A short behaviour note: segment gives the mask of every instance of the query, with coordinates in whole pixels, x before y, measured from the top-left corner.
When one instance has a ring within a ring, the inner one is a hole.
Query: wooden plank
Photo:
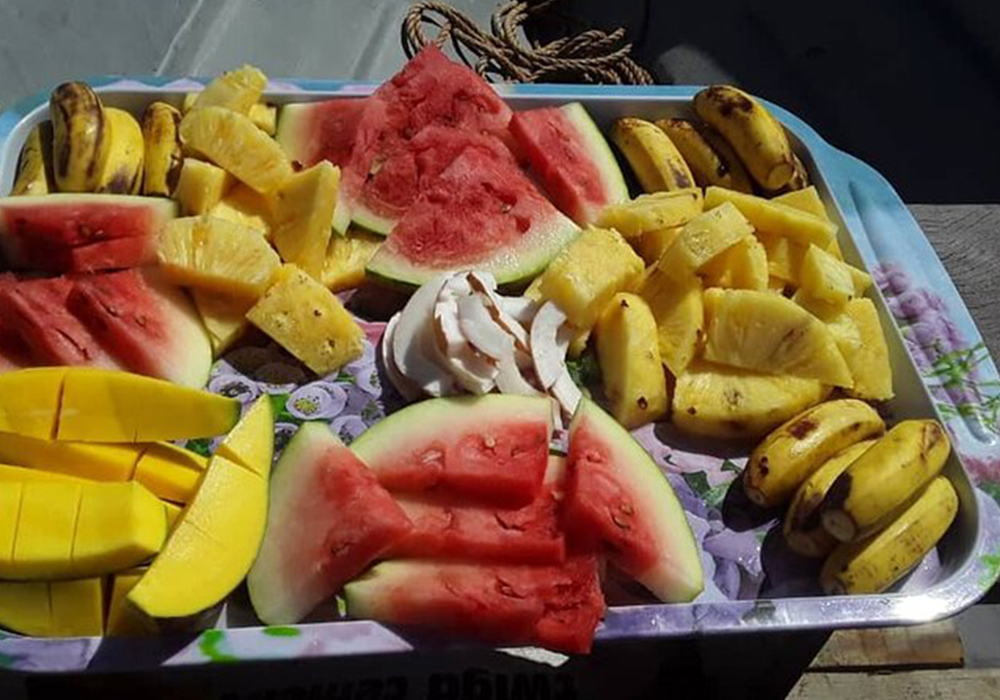
[[[962,640],[953,621],[947,620],[918,626],[877,629],[842,630],[834,632],[810,665],[809,671],[821,671],[876,670],[914,668],[947,668],[962,667],[964,660]]]
[[[788,700],[842,700],[846,698],[863,698],[867,700],[976,700],[1000,697],[1000,669],[988,669],[968,670],[964,669],[949,671],[918,671],[882,674],[862,673],[806,673],[787,697]]]

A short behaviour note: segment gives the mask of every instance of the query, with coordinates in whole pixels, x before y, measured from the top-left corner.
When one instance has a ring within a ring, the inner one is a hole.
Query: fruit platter
[[[865,164],[831,147],[795,115],[735,87],[492,86],[429,46],[381,85],[271,79],[249,64],[208,80],[99,79],[67,82],[0,115],[0,668],[45,672],[395,652],[474,645],[583,655],[607,640],[913,623],[952,615],[982,597],[1000,574],[1000,379],[971,318],[927,241],[889,184]]]

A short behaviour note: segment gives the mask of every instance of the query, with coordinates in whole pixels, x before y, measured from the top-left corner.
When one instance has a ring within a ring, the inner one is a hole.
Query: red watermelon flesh
[[[271,483],[268,525],[260,551],[247,579],[251,600],[259,618],[267,624],[296,624],[317,605],[334,594],[410,530],[411,524],[404,513],[367,467],[331,433],[327,424],[306,422],[288,444],[273,472]]]
[[[0,372],[15,370],[31,365],[30,351],[19,334],[13,329],[4,324],[0,317]],[[16,278],[11,273],[0,273],[0,291],[6,290],[17,282]]]
[[[54,257],[60,270],[71,272],[92,272],[146,266],[156,261],[156,237],[134,237],[129,238],[114,239],[92,244],[67,249]]]
[[[569,546],[574,551],[603,551],[608,553],[611,561],[665,602],[687,602],[696,597],[703,588],[701,558],[683,510],[666,478],[649,455],[621,425],[591,401],[584,399],[570,425],[566,496],[564,503],[563,521]]]
[[[535,644],[570,653],[585,653],[590,650],[595,629],[605,609],[599,583],[596,558],[592,556],[575,556],[556,566],[489,565],[419,560],[394,560],[377,565],[368,574],[344,587],[348,613],[356,618],[369,618],[389,624],[422,627],[444,632],[457,633],[496,643],[509,644]]]
[[[367,98],[338,98],[319,102],[284,105],[280,114],[276,137],[289,159],[307,168],[323,160],[329,161],[335,165],[342,166],[348,163],[354,146],[356,133],[366,106],[368,102]]]
[[[581,226],[594,222],[606,205],[623,201],[628,198],[628,190],[620,168],[602,133],[580,103],[571,103],[558,108],[549,107],[517,112],[511,120],[510,129],[519,146],[527,155],[532,167],[555,204]]]
[[[193,387],[203,387],[207,381],[212,359],[210,343],[195,309],[183,291],[164,282],[155,269],[143,270],[132,269],[113,273],[77,277],[68,296],[68,307],[83,323],[105,350],[131,371]]]
[[[352,450],[376,475],[380,483],[391,491],[405,493],[433,493],[514,508],[526,506],[539,496],[546,470],[551,430],[551,407],[547,398],[525,397],[506,395],[488,395],[480,397],[460,397],[428,400],[411,405],[389,416],[364,432],[352,444]]]
[[[21,280],[0,289],[0,316],[3,320],[4,332],[18,335],[29,349],[32,365],[91,366],[110,368],[120,368],[119,364],[107,354],[90,331],[68,308],[68,299],[74,284],[70,277]]]

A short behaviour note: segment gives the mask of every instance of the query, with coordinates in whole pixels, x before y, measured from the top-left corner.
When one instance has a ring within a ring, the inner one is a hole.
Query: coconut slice
[[[501,305],[504,311],[526,328],[530,326],[539,307],[538,303],[527,297],[522,296],[520,297],[499,297]]]
[[[487,309],[486,302],[483,296],[478,293],[457,299],[459,324],[463,334],[471,345],[484,354],[498,361],[505,355],[512,352],[515,340],[494,318]]]
[[[545,395],[524,378],[517,364],[513,353],[508,353],[498,361],[497,366],[498,372],[495,379],[496,385],[500,392],[506,394],[526,396],[540,396]]]
[[[439,294],[439,301],[448,298],[456,298],[472,294],[474,290],[468,278],[470,273],[453,273],[445,282]]]
[[[559,403],[567,414],[571,416],[574,414],[582,398],[582,394],[570,375],[568,370],[566,368],[549,390],[551,394]]]
[[[391,340],[392,358],[402,374],[431,396],[441,396],[456,393],[457,388],[453,377],[441,361],[437,348],[433,321],[434,307],[439,293],[448,278],[446,274],[432,279],[417,290],[400,313]]]
[[[495,277],[489,272],[479,270],[468,272],[467,279],[474,291],[482,292],[486,290],[495,291],[497,287]]]
[[[572,332],[559,332],[566,327],[567,317],[553,302],[546,302],[539,310],[532,323],[530,334],[530,346],[536,374],[543,388],[548,389],[554,385],[566,368],[565,359]]]
[[[469,275],[469,282],[473,289],[483,295],[487,302],[487,309],[499,325],[514,337],[518,349],[525,351],[529,350],[530,339],[526,328],[528,324],[523,324],[504,309],[504,299],[478,277],[484,274],[476,272]]]
[[[460,384],[467,390],[478,395],[487,393],[494,387],[494,380],[498,371],[496,365],[484,356],[476,352],[462,333],[458,318],[458,301],[453,298],[446,298],[436,303],[434,313],[434,326],[439,348],[444,356],[446,365]]]
[[[553,429],[553,435],[565,430],[565,424],[562,416],[563,410],[559,402],[554,399],[550,399]]]
[[[415,401],[421,398],[423,392],[419,386],[404,375],[398,366],[393,355],[393,339],[401,314],[400,312],[391,317],[384,330],[380,345],[381,358],[387,375],[392,384],[402,397],[408,401]]]

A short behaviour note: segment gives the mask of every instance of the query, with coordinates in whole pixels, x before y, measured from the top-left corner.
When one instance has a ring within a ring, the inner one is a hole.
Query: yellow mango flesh
[[[52,627],[49,586],[48,582],[22,582],[0,581],[0,626],[18,633],[33,636],[50,636]]]
[[[141,484],[158,497],[180,503],[187,503],[197,490],[199,482],[208,463],[207,459],[188,450],[166,443],[156,443],[148,446],[136,465],[134,480]]]
[[[23,580],[62,578],[72,575],[72,553],[75,528],[83,489],[81,484],[50,482],[23,483],[20,512],[18,518],[12,561],[9,566],[0,569],[0,578]]]
[[[32,482],[88,483],[86,479],[70,476],[63,474],[13,465],[0,464],[0,484],[6,484]]]
[[[140,442],[211,437],[228,432],[238,420],[241,404],[236,400],[134,374],[87,368],[66,372],[58,430],[58,439],[100,442]]]
[[[90,484],[83,487],[72,551],[72,566],[75,573],[80,577],[107,573],[135,566],[161,550],[166,536],[166,515],[162,502],[138,483],[130,482],[118,484]]]
[[[49,594],[51,613],[51,636],[60,637],[85,636],[102,636],[104,629],[104,595],[103,580],[99,578],[87,578],[78,580],[58,581],[49,583]]]
[[[270,397],[266,395],[258,398],[217,449],[215,454],[243,466],[264,478],[269,476],[274,450],[274,414]]]
[[[47,439],[54,437],[59,409],[59,399],[67,369],[63,368],[37,368],[4,373],[0,377],[0,431]]]
[[[132,478],[133,472],[142,450],[142,446],[75,442],[38,439],[9,433],[0,433],[0,461],[50,472],[99,481],[126,481]]]
[[[127,596],[144,574],[146,570],[135,570],[115,575],[112,580],[112,590],[107,614],[106,629],[106,636],[138,636],[150,634],[156,631],[154,623],[127,600]]]
[[[18,482],[0,484],[0,571],[11,570],[20,509],[23,492],[23,484]]]
[[[182,513],[182,507],[168,501],[162,501],[164,507],[168,533],[171,532],[179,520]]]

